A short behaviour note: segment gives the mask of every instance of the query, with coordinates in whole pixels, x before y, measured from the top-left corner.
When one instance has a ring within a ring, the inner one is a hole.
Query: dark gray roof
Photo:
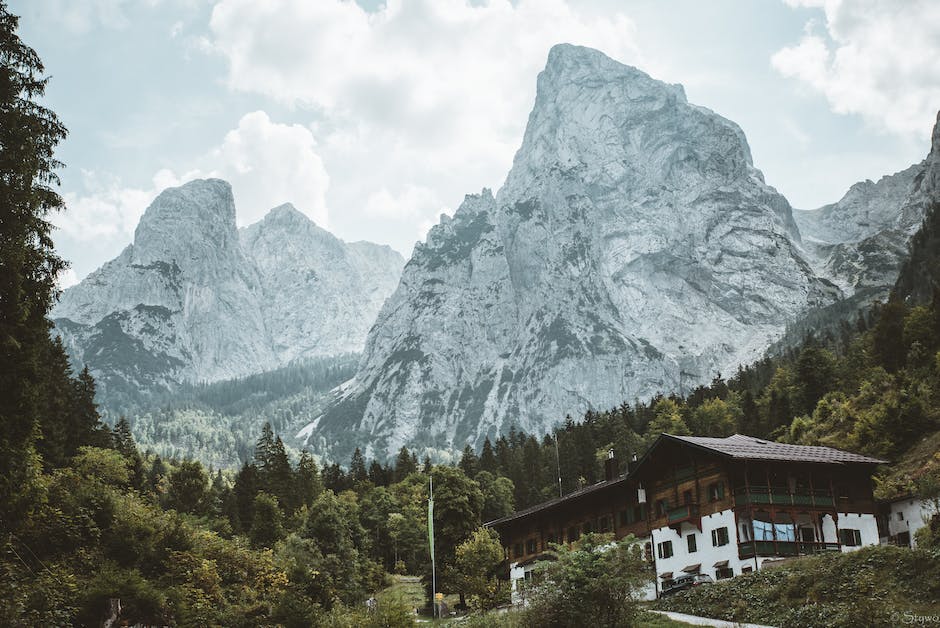
[[[573,501],[592,493],[598,490],[616,485],[628,479],[628,476],[619,476],[611,480],[607,480],[583,487],[561,497],[537,504],[528,508],[514,512],[504,517],[484,523],[485,528],[499,525],[514,520],[519,519],[543,510],[549,509],[557,505],[567,502]]]
[[[673,439],[681,441],[737,459],[768,460],[838,464],[853,463],[882,464],[887,461],[823,446],[811,446],[780,443],[739,434],[723,438],[665,435]]]

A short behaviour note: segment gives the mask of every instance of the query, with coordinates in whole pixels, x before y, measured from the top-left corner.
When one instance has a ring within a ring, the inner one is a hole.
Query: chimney
[[[635,451],[632,455],[631,461],[627,465],[627,471],[630,475],[634,470],[636,468],[638,459]]]
[[[616,477],[617,473],[617,463],[615,458],[613,449],[608,449],[607,458],[605,461],[605,480],[610,481]]]

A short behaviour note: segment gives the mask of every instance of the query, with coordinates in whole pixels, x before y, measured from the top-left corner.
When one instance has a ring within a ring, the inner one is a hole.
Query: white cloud
[[[490,0],[471,3],[465,0],[391,0],[374,12],[367,12],[354,2],[333,0],[273,0],[261,3],[251,0],[220,0],[213,9],[206,47],[225,58],[228,64],[227,84],[234,90],[260,94],[285,105],[307,111],[315,121],[322,154],[333,182],[329,198],[338,231],[387,242],[407,253],[417,224],[436,218],[442,207],[456,205],[466,193],[485,187],[498,187],[510,166],[535,95],[535,80],[553,44],[564,42],[593,46],[624,62],[638,63],[634,22],[619,11],[594,14],[565,0]],[[363,208],[374,219],[368,224],[351,224]]]
[[[330,179],[316,148],[316,142],[311,131],[302,125],[288,125],[272,122],[265,112],[257,111],[242,116],[237,128],[227,133],[222,143],[199,162],[200,175],[222,178],[232,183],[240,225],[250,224],[262,218],[269,209],[286,202],[292,203],[321,226],[328,227],[329,220],[325,197]]]
[[[933,0],[880,1],[872,0],[786,0],[790,6],[822,8],[825,15],[825,32],[820,34],[814,21],[809,23],[799,44],[779,50],[771,59],[773,67],[785,76],[799,79],[826,97],[833,111],[843,114],[859,114],[878,127],[894,133],[924,136],[930,133],[940,102],[940,4]]]

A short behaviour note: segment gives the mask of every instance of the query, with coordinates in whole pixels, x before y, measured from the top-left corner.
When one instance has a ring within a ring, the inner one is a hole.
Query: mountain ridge
[[[50,315],[74,363],[87,364],[102,386],[99,397],[105,408],[126,407],[136,400],[184,383],[221,381],[278,368],[300,359],[359,352],[366,333],[385,295],[393,289],[405,260],[387,246],[364,243],[349,245],[315,224],[290,204],[279,205],[258,222],[238,230],[235,221],[235,206],[230,185],[218,179],[196,180],[160,193],[140,219],[133,241],[121,254],[64,292]]]

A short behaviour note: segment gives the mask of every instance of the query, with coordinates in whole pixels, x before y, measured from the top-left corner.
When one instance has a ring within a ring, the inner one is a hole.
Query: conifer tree
[[[313,457],[305,449],[301,454],[297,471],[297,488],[299,505],[309,507],[323,490],[323,486],[318,467]]]
[[[357,485],[368,480],[368,475],[365,464],[364,458],[360,449],[357,447],[352,455],[349,470],[349,480],[355,485]]]
[[[469,477],[475,477],[480,470],[480,461],[471,445],[465,445],[459,465],[462,471]]]
[[[494,473],[498,472],[498,465],[491,441],[490,441],[489,437],[486,437],[483,444],[479,460],[479,470]]]
[[[413,462],[412,457],[407,447],[402,446],[396,458],[394,472],[394,477],[396,482],[399,482],[417,470],[417,465]]]
[[[56,278],[66,265],[54,252],[48,215],[63,208],[63,200],[53,189],[59,182],[55,170],[62,165],[53,156],[54,147],[66,136],[66,130],[53,112],[40,104],[48,79],[43,77],[43,66],[37,54],[17,36],[18,18],[10,13],[5,3],[0,1],[0,365],[0,494],[0,533],[16,526],[34,498],[39,461],[35,448],[43,401],[41,395],[44,350],[48,347],[50,324],[46,317],[56,293]]]

